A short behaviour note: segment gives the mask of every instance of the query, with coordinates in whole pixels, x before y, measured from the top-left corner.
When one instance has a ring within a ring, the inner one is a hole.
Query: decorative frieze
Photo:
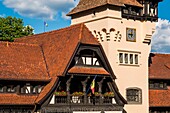
[[[108,41],[114,40],[115,41],[120,42],[122,38],[122,33],[121,35],[120,31],[117,31],[113,28],[108,29],[104,28],[100,31],[93,30],[95,31],[93,32],[94,36],[98,39],[99,42]]]

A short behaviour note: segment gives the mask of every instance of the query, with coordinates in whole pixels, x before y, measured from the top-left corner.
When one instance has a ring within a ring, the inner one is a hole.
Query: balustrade
[[[70,100],[66,98],[68,97],[66,96],[55,96],[55,104],[59,104],[57,105],[62,104],[62,105],[65,104],[81,104],[94,105],[98,105],[102,104],[100,105],[107,104],[114,104],[114,102],[112,101],[114,97],[103,97],[103,95],[100,99],[100,96],[93,96],[95,97],[90,96],[84,97],[86,96],[70,96]],[[86,100],[86,103],[83,101]]]

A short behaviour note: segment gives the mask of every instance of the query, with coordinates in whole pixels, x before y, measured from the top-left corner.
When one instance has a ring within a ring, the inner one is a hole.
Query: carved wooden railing
[[[96,96],[94,97],[90,96],[84,97],[86,96],[70,96],[70,99],[67,98],[67,96],[55,96],[55,104],[63,104],[61,105],[66,104],[80,104],[95,105],[101,105],[105,104],[103,105],[110,104],[115,104],[113,100],[114,100],[114,97],[102,97]],[[85,100],[87,101],[84,101]]]

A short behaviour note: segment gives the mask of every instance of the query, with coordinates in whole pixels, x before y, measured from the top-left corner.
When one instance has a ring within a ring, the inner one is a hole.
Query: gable
[[[113,73],[109,64],[106,57],[103,55],[105,55],[104,52],[102,52],[101,46],[96,46],[80,44],[80,45],[77,50],[77,51],[72,59],[73,60],[69,62],[71,62],[68,70],[68,73],[86,74],[96,74],[103,75],[101,74],[106,75],[112,75],[114,79],[115,78],[116,78]]]
[[[73,55],[80,43],[83,44],[96,45],[100,45],[88,29],[84,24],[79,24],[77,25],[73,25],[69,27],[53,31],[40,34],[31,36],[24,37],[19,39],[16,39],[15,42],[19,42],[33,44],[37,44],[42,47],[42,52],[43,52],[50,76],[60,76],[64,75],[65,70],[67,69],[70,61]]]

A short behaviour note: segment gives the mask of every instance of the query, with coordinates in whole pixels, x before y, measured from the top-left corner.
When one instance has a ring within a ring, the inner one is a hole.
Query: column
[[[103,79],[99,82],[97,82],[99,86],[99,90],[100,100],[100,104],[104,103],[103,102],[102,91],[102,87],[103,81],[105,78],[106,77],[102,78]]]
[[[87,102],[87,97],[86,90],[87,82],[90,77],[88,77],[85,79],[86,80],[81,82],[83,86],[84,99],[84,104],[88,103]]]
[[[70,93],[70,84],[72,77],[73,76],[71,76],[66,83],[66,87],[67,97],[67,103],[70,104],[71,104]]]

